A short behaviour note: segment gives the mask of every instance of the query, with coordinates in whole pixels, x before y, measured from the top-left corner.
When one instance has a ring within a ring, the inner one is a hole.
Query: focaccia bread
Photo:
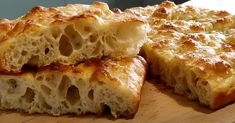
[[[119,116],[123,116],[129,118],[133,117],[137,111],[140,100],[140,95],[146,72],[146,61],[141,57],[139,56],[135,58],[127,58],[119,60],[104,59],[100,60],[89,60],[74,67],[66,66],[48,66],[40,68],[37,72],[25,72],[10,74],[2,73],[0,76],[0,109],[12,109],[21,110],[30,113],[48,113],[56,116],[69,113],[73,113],[78,115],[88,113],[102,114],[105,109],[109,109],[112,115],[116,118]]]
[[[73,65],[85,60],[93,58],[100,58],[105,56],[117,59],[127,57],[131,57],[136,56],[139,52],[140,48],[147,39],[146,30],[146,24],[143,19],[133,14],[120,12],[121,13],[115,13],[111,11],[106,3],[99,2],[95,2],[91,5],[75,4],[70,4],[64,7],[48,8],[39,6],[34,8],[25,15],[15,20],[0,20],[0,71],[6,71],[19,72],[25,64],[39,67],[49,65],[52,63],[59,63],[65,65]]]
[[[191,99],[198,99],[203,104],[213,109],[217,109],[235,101],[235,29],[234,16],[224,11],[216,11],[197,8],[189,6],[184,6],[178,5],[178,6],[171,2],[164,2],[156,8],[152,15],[148,19],[152,29],[148,36],[151,40],[151,41],[145,44],[144,48],[145,56],[149,65],[150,72],[154,77],[158,77],[170,86],[174,88],[176,93],[185,95]]]
[[[125,13],[129,13],[134,14],[141,17],[145,19],[148,19],[159,6],[158,5],[154,5],[152,6],[140,7],[136,7],[128,8],[125,10],[124,11]]]

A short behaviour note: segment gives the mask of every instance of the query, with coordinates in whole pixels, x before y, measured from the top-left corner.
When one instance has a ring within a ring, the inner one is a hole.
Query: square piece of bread
[[[141,56],[130,58],[125,58],[118,60],[113,60],[106,58],[89,60],[74,67],[61,65],[59,66],[53,66],[53,65],[40,68],[37,72],[30,71],[10,74],[1,73],[0,78],[0,109],[6,110],[7,109],[11,109],[23,111],[30,113],[48,113],[56,116],[64,114],[73,113],[78,115],[87,113],[102,114],[105,109],[109,109],[112,115],[116,118],[119,116],[123,116],[129,118],[133,117],[137,111],[140,100],[141,88],[142,88],[146,72],[146,62]]]
[[[198,8],[190,6],[176,5],[173,3],[167,1],[156,7],[152,14],[148,16],[148,20],[151,26],[151,32],[147,34],[151,41],[145,44],[144,48],[145,56],[149,65],[152,76],[158,77],[170,86],[174,88],[176,93],[183,94],[192,99],[198,99],[203,104],[213,109],[217,109],[235,101],[235,26],[235,16],[223,11],[216,11]]]
[[[100,58],[105,56],[117,59],[127,57],[135,57],[139,52],[140,48],[147,39],[146,28],[146,24],[144,20],[133,14],[121,12],[116,13],[110,10],[106,3],[99,2],[95,2],[91,5],[75,4],[71,4],[62,7],[46,8],[41,6],[35,7],[25,15],[17,19],[12,21],[5,19],[0,20],[0,43],[1,41],[0,50],[0,70],[2,71],[19,72],[25,64],[39,67],[49,65],[52,63],[59,63],[65,65],[73,65],[85,60],[93,58]]]

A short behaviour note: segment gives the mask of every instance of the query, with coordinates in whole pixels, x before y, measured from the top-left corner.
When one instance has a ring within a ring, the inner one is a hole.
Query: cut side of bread
[[[94,60],[89,60],[74,67],[66,66],[48,66],[40,68],[37,72],[25,72],[9,74],[3,73],[0,76],[0,108],[5,110],[7,109],[11,109],[23,111],[30,113],[46,113],[57,116],[64,114],[73,113],[79,115],[87,113],[102,114],[105,109],[109,109],[112,115],[116,118],[122,116],[129,118],[133,117],[137,111],[140,100],[140,95],[146,72],[146,61],[141,57],[139,56],[135,58],[124,58],[120,60],[113,60],[105,58],[101,60],[93,59]]]
[[[224,11],[216,11],[197,8],[189,6],[178,6],[171,2],[164,2],[156,8],[152,15],[148,18],[152,31],[147,35],[151,40],[144,45],[144,50],[146,59],[149,64],[150,73],[151,73],[153,77],[158,77],[170,86],[174,88],[175,92],[186,96],[191,99],[199,100],[201,104],[208,106],[212,109],[217,109],[235,101],[235,56],[235,25],[234,16]]]
[[[143,45],[147,38],[146,29],[146,22],[141,18],[133,14],[121,12],[115,13],[111,11],[106,3],[96,2],[90,5],[76,4],[71,4],[62,7],[48,8],[39,6],[34,8],[25,15],[17,19],[12,21],[4,19],[0,21],[0,32],[1,30],[0,39],[0,71],[19,72],[25,64],[39,67],[49,65],[52,63],[59,63],[65,65],[73,65],[88,59],[95,58],[100,58],[104,56],[116,59],[127,57],[133,57],[138,54],[141,46]]]

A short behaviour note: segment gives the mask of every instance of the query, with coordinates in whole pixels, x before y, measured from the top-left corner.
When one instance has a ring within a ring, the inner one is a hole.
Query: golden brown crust
[[[198,8],[190,6],[176,5],[171,2],[167,1],[156,7],[154,13],[148,19],[149,23],[152,28],[151,32],[148,35],[152,42],[148,42],[144,47],[147,58],[151,64],[150,70],[153,75],[157,75],[171,86],[174,87],[177,93],[190,93],[193,97],[199,98],[200,102],[209,106],[212,108],[218,108],[226,105],[234,101],[234,94],[232,93],[227,94],[219,87],[225,87],[226,92],[234,87],[234,81],[229,78],[235,75],[235,58],[234,39],[235,30],[234,32],[235,25],[234,16],[225,11],[217,11]]]
[[[77,67],[65,65],[48,65],[50,66],[41,67],[38,71],[39,73],[45,71],[57,71],[61,72],[72,71],[74,73],[81,73],[82,71],[81,70],[76,68]]]
[[[152,47],[153,49],[160,50],[159,52],[164,52],[170,49],[171,49],[174,55],[180,55],[183,60],[188,60],[187,64],[199,66],[201,70],[209,72],[213,72],[216,74],[222,74],[220,73],[228,74],[230,70],[234,68],[234,63],[225,61],[225,60],[220,58],[220,56],[233,51],[232,47],[234,46],[227,39],[232,36],[226,33],[221,31],[232,30],[233,26],[231,23],[233,22],[230,16],[223,11],[219,12],[204,10],[196,9],[192,7],[170,6],[165,7],[167,3],[163,3],[155,12],[159,12],[166,14],[168,10],[164,10],[172,7],[176,9],[171,11],[171,12],[168,16],[171,18],[165,19],[160,19],[163,17],[155,16],[156,13],[153,13],[153,16],[149,19],[150,23],[153,28],[152,32],[149,33],[149,37],[153,40]],[[214,29],[209,30],[209,27],[205,27],[204,21],[200,19],[207,18],[205,17],[197,18],[193,21],[189,20],[177,20],[179,19],[174,20],[173,16],[177,15],[171,14],[180,10],[181,11],[188,12],[190,16],[196,11],[204,13],[203,12],[211,13],[208,18],[212,18],[211,24],[213,25]],[[231,24],[228,28],[220,25],[225,25],[227,24]],[[226,50],[222,50],[220,46],[225,46]],[[212,16],[217,16],[213,19]],[[219,57],[214,57],[215,54]],[[217,30],[218,32],[212,31]]]
[[[0,37],[2,37],[0,41],[3,42],[3,41],[8,39],[9,38],[15,37],[21,33],[23,33],[29,30],[35,26],[37,27],[49,26],[49,25],[54,23],[55,22],[60,22],[62,23],[76,21],[80,19],[86,19],[92,17],[96,20],[96,16],[106,20],[114,20],[118,22],[139,22],[143,24],[144,20],[136,16],[124,13],[119,13],[114,15],[114,13],[110,10],[109,9],[106,3],[98,2],[94,2],[94,3],[90,5],[74,4],[70,4],[64,7],[50,8],[46,8],[42,6],[37,6],[35,7],[25,15],[15,20],[10,21],[5,19],[0,21],[0,27],[1,33],[5,31],[5,35],[1,34]]]
[[[20,18],[11,21],[4,19],[1,20],[0,26],[1,32],[6,32],[6,34],[4,40],[8,39],[6,38],[11,38],[25,32],[31,28],[29,27],[38,26],[47,26],[55,22],[69,22],[78,20],[83,18],[84,19],[91,17],[99,16],[104,19],[115,19],[116,21],[123,22],[133,22],[137,21],[142,23],[144,20],[136,16],[129,16],[129,14],[121,13],[117,15],[113,16],[112,15],[113,13],[109,9],[106,3],[99,2],[95,2],[91,5],[74,4],[70,4],[64,7],[50,8],[46,8],[41,6],[37,6],[35,7],[25,15]],[[10,27],[15,27],[13,28]]]
[[[144,17],[142,18],[146,18],[150,17],[157,7],[159,5],[155,5],[153,6],[139,7],[135,7],[126,9],[124,12],[133,14],[139,16]]]

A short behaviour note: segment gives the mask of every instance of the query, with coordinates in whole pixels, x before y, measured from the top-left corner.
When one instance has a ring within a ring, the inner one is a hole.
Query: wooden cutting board
[[[132,123],[157,123],[155,122],[162,123],[200,123],[228,123],[235,122],[235,104],[232,104],[218,110],[213,111],[206,108],[200,105],[195,101],[191,101],[179,95],[173,93],[173,90],[167,87],[158,80],[146,81],[142,91],[142,97],[139,109],[136,115],[133,119],[125,120],[127,119],[118,119],[116,120],[109,117],[111,116],[106,116],[98,117],[91,115],[79,116],[81,117],[68,115],[69,116],[55,117],[46,115],[38,114],[30,115],[23,113],[19,113],[8,111],[0,111],[0,123],[95,123],[93,122],[100,123],[127,123],[125,122]],[[235,4],[235,0],[193,0],[185,4],[192,5],[207,8],[227,10],[233,13],[235,10],[233,7]]]
[[[200,105],[196,101],[191,101],[179,95],[173,93],[173,90],[163,84],[159,81],[155,80],[146,81],[142,91],[142,98],[139,109],[136,115],[133,119],[118,119],[116,120],[111,118],[108,115],[100,117],[95,116],[91,115],[79,116],[81,117],[68,115],[60,117],[56,117],[45,115],[39,114],[29,115],[24,113],[6,112],[4,111],[0,112],[0,123],[95,123],[93,122],[100,123],[114,123],[112,122],[119,123],[157,123],[155,122],[162,123],[200,123],[215,123],[235,122],[235,104],[230,105],[218,110],[214,111],[208,109]]]

